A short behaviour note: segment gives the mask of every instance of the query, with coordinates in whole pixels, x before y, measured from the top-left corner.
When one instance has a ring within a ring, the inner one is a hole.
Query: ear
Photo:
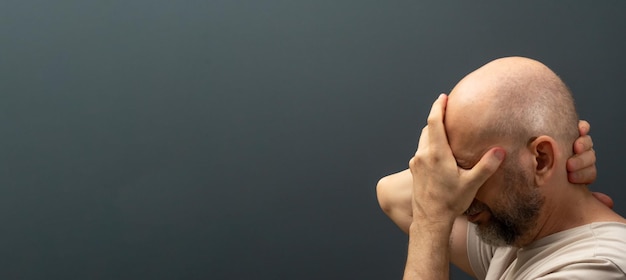
[[[550,137],[545,135],[535,138],[529,145],[529,149],[533,156],[533,165],[535,168],[534,172],[536,183],[540,186],[545,184],[552,176],[555,172],[556,164],[556,159],[558,151],[556,141]]]

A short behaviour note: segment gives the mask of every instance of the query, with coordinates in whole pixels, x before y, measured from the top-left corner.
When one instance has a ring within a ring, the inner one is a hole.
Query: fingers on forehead
[[[444,127],[443,121],[447,100],[447,96],[442,93],[433,104],[430,113],[428,117],[428,124],[427,126],[429,134],[429,142],[434,144],[439,143],[447,143],[447,139],[446,134]]]

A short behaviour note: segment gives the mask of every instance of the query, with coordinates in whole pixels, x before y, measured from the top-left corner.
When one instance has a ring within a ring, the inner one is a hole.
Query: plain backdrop
[[[581,118],[591,121],[599,174],[591,188],[613,196],[616,211],[626,216],[626,194],[623,183],[626,134],[625,124],[626,2],[622,1],[428,1],[315,1],[243,0],[217,1],[110,0],[64,1],[2,0],[0,8],[0,279],[401,279],[406,255],[407,237],[379,210],[374,189],[380,177],[406,168],[433,99],[441,92],[447,92],[466,74],[489,61],[502,56],[521,55],[541,60],[558,73],[573,91]],[[452,279],[467,279],[456,270]]]

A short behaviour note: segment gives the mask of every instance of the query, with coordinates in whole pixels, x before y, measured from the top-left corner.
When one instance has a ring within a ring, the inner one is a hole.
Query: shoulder
[[[548,277],[544,279],[580,279],[577,277],[584,277],[581,279],[588,279],[593,276],[599,279],[624,279],[626,268],[626,224],[611,222],[603,222],[590,224],[561,232],[541,240],[529,248],[521,249],[517,261],[524,263],[524,271],[530,271],[541,272],[541,274],[534,277]]]
[[[604,223],[594,223],[589,225],[589,229],[593,236],[592,242],[597,246],[593,249],[594,257],[606,259],[616,264],[622,271],[626,271],[626,224],[614,222],[608,222]]]
[[[615,262],[626,268],[626,224],[617,222],[600,222],[593,223],[566,231],[560,236],[560,240],[555,242],[563,246],[563,250],[567,252],[578,252],[578,255],[583,255],[589,257],[594,257],[614,259]]]
[[[571,264],[565,266],[556,271],[540,276],[535,276],[528,278],[518,278],[521,279],[548,280],[567,279],[571,280],[580,279],[580,280],[587,279],[597,279],[608,280],[613,279],[617,280],[620,279],[622,280],[626,278],[626,274],[620,267],[608,260],[600,258],[594,258]]]

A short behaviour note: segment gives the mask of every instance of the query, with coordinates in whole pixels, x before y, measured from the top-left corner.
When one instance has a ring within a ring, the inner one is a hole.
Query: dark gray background
[[[463,75],[497,57],[520,54],[541,60],[555,70],[573,90],[581,117],[590,121],[598,159],[599,178],[592,188],[610,194],[616,201],[616,211],[626,216],[626,193],[622,185],[625,133],[624,87],[626,62],[626,6],[625,1],[508,3],[473,1],[447,2],[395,1],[129,1],[31,1],[5,0],[0,2],[0,223],[0,279],[401,279],[408,239],[379,210],[374,193],[378,178],[406,167],[431,104],[439,92],[448,92]]]

